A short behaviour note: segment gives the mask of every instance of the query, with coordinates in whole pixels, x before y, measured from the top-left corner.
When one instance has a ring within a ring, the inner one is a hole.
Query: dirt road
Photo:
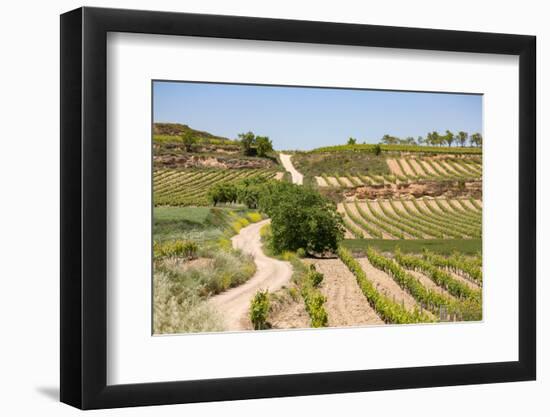
[[[258,271],[247,282],[237,287],[233,288],[211,298],[209,302],[220,312],[225,322],[225,329],[231,331],[245,330],[251,328],[247,315],[251,300],[257,291],[267,289],[271,292],[276,291],[289,282],[292,274],[292,268],[289,262],[280,261],[269,257],[264,254],[261,247],[260,230],[264,225],[271,221],[267,219],[245,227],[231,239],[233,247],[253,256]]]
[[[284,168],[291,174],[293,184],[297,184],[302,185],[303,183],[303,175],[299,172],[296,170],[291,161],[291,155],[281,153],[279,154],[281,162]]]

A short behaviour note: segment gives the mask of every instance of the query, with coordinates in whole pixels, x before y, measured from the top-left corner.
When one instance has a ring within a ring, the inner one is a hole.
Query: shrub
[[[260,213],[256,212],[251,212],[247,214],[247,216],[248,220],[252,223],[254,223],[258,222],[262,220],[262,217]]]
[[[315,267],[312,263],[312,265],[310,265],[310,270],[308,273],[308,279],[311,285],[316,288],[319,287],[322,282],[325,276],[321,273],[317,272]]]
[[[302,296],[304,299],[306,310],[310,316],[311,322],[312,327],[318,328],[319,327],[326,327],[328,324],[328,316],[326,311],[324,307],[324,303],[326,302],[326,297],[321,294],[320,292],[313,290],[309,286],[305,286],[302,290]]]
[[[198,246],[195,242],[191,241],[175,240],[170,241],[162,242],[156,240],[153,245],[154,259],[172,258],[176,258],[175,257],[192,259],[196,257],[198,250]]]
[[[300,248],[296,251],[296,255],[300,258],[304,258],[306,256],[306,252],[304,248]]]
[[[233,222],[231,226],[232,228],[235,233],[239,233],[242,228],[247,226],[250,224],[249,221],[245,218],[239,218],[234,222]]]
[[[250,319],[253,325],[254,330],[262,330],[268,328],[267,318],[270,304],[269,299],[269,294],[267,290],[264,291],[258,290],[255,295],[251,301],[250,307],[249,314]]]

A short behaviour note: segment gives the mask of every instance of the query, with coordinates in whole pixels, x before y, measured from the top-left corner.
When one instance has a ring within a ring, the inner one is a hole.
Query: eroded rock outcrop
[[[465,197],[482,198],[482,181],[427,181],[407,184],[390,184],[363,186],[344,192],[345,197],[349,199],[356,197],[360,199],[397,198],[413,197],[417,198],[426,196],[433,197],[445,196],[446,197]]]

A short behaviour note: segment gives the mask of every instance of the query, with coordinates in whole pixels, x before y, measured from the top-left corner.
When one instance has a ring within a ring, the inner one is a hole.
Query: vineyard
[[[246,179],[258,178],[267,180],[277,177],[277,171],[272,169],[196,169],[180,170],[160,169],[153,172],[153,198],[155,206],[205,206],[209,205],[207,194],[210,188],[216,184],[233,183]]]
[[[379,239],[477,239],[481,238],[482,228],[482,217],[481,202],[473,199],[421,198],[423,199],[391,199],[368,201],[370,200],[345,202],[339,204],[339,212],[343,215],[345,224],[349,237],[360,239],[368,238]]]
[[[390,173],[376,173],[365,172],[329,174],[324,173],[319,176],[315,176],[315,181],[319,187],[340,187],[347,188],[363,186],[410,183],[414,182],[431,181],[479,181],[482,175],[481,161],[475,158],[452,158],[448,156],[445,158],[407,157],[386,158]]]
[[[366,257],[355,258],[347,249],[340,248],[338,255],[343,264],[355,275],[358,284],[369,303],[384,322],[397,324],[457,320],[479,320],[481,316],[481,296],[482,276],[479,257],[466,257],[457,254],[447,258],[427,252],[420,256],[403,255],[399,250],[390,254],[384,254],[369,248]]]
[[[445,154],[468,155],[479,155],[483,152],[480,147],[445,147],[429,146],[407,145],[392,145],[356,144],[350,145],[340,145],[321,147],[310,152],[320,153],[335,152],[335,153],[344,152],[360,152],[371,153],[376,152],[376,148],[379,147],[382,152],[389,153],[403,153],[432,154]]]
[[[155,331],[162,333],[188,331],[259,330],[292,328],[425,323],[482,320],[483,279],[481,255],[482,223],[482,157],[480,148],[438,147],[398,145],[342,145],[303,152],[251,155],[235,141],[194,130],[185,125],[157,125],[155,135],[153,185],[154,216],[155,302],[160,312],[155,319]],[[200,139],[192,143],[184,142],[187,132],[194,132]]]

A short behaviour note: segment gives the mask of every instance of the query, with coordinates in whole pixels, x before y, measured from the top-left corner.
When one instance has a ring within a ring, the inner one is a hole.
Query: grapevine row
[[[361,290],[371,306],[382,319],[387,323],[395,323],[399,324],[429,322],[433,320],[424,313],[422,313],[418,310],[411,312],[405,309],[402,305],[395,302],[379,292],[367,277],[360,264],[356,261],[348,250],[339,246],[338,255],[342,261],[354,275]]]

